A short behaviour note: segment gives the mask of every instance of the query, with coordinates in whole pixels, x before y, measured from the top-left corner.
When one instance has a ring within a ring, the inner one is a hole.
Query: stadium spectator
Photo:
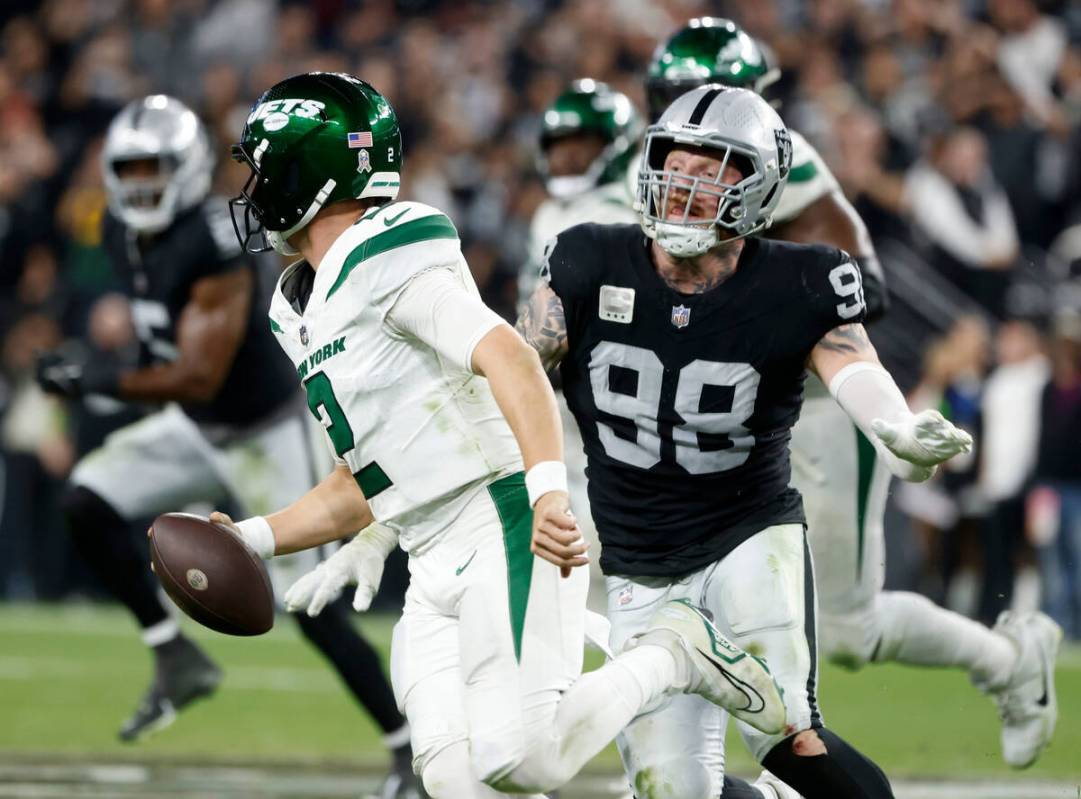
[[[980,488],[987,501],[992,504],[985,531],[985,575],[979,613],[981,619],[993,619],[1012,603],[1035,604],[1035,598],[1029,596],[1032,555],[1023,538],[1025,489],[1035,464],[1040,426],[1040,396],[1051,370],[1043,350],[1040,334],[1031,322],[1011,319],[1000,327],[994,343],[996,366],[986,381],[981,404],[983,417],[983,443],[980,459]]]
[[[1037,546],[1044,588],[1044,603],[1047,610],[1072,638],[1081,638],[1081,460],[1077,455],[1078,443],[1081,439],[1081,315],[1072,308],[1056,317],[1051,344],[1051,376],[1043,387],[1040,403],[1040,427],[1033,480],[1037,487],[1029,497],[1029,532]]]
[[[1006,195],[989,170],[986,140],[975,128],[959,127],[939,135],[932,141],[926,160],[916,164],[909,172],[906,181],[905,200],[916,226],[929,240],[932,264],[947,279],[998,317],[1003,315],[1010,275],[1019,254],[1019,241],[1013,214]]]

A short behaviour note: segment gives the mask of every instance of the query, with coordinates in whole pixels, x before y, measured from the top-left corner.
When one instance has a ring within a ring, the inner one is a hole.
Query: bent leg
[[[540,792],[562,787],[644,707],[657,701],[680,677],[678,656],[663,646],[643,644],[586,675],[582,675],[588,571],[578,568],[565,580],[556,567],[529,552],[532,515],[521,474],[490,485],[486,504],[479,500],[469,512],[478,514],[467,522],[474,528],[500,531],[481,541],[471,566],[460,578],[468,584],[459,606],[462,675],[474,770],[490,787],[510,792]]]

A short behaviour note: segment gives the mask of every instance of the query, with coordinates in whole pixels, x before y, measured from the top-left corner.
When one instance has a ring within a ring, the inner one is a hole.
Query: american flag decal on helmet
[[[349,132],[347,135],[348,146],[350,149],[361,148],[369,148],[373,146],[373,140],[372,133],[367,131],[361,132]]]

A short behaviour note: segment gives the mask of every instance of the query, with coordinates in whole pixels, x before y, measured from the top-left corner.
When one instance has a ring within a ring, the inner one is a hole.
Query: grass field
[[[324,775],[336,769],[377,771],[385,761],[375,728],[345,694],[335,677],[284,618],[270,634],[254,639],[229,638],[189,625],[185,626],[226,668],[226,679],[218,695],[185,711],[174,726],[135,746],[118,743],[115,730],[137,701],[149,680],[150,662],[128,617],[117,608],[97,606],[0,606],[0,787],[13,767],[81,762],[184,766],[247,765],[319,769]],[[1002,786],[1020,777],[1002,764],[998,752],[998,723],[992,703],[975,691],[961,673],[878,665],[855,675],[822,665],[820,699],[828,724],[858,745],[894,778],[988,779]],[[1081,797],[1081,787],[1065,792],[1065,786],[1081,786],[1081,648],[1064,649],[1057,676],[1061,716],[1055,741],[1037,764],[1020,776],[1026,780],[1053,780],[1059,793],[1038,795]],[[358,616],[358,623],[385,655],[393,620],[386,616]],[[729,734],[729,768],[747,776],[757,772],[734,731]],[[591,774],[616,774],[619,760],[609,748],[590,765]]]

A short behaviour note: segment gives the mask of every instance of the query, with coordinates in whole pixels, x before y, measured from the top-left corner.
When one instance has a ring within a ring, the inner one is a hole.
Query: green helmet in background
[[[565,198],[579,194],[604,184],[623,179],[643,127],[641,117],[628,97],[605,84],[591,79],[573,81],[546,110],[543,115],[538,168],[545,180],[548,193],[554,197]],[[550,146],[559,139],[579,135],[594,135],[603,142],[604,147],[583,174],[577,175],[551,176],[547,154]]]
[[[759,93],[779,78],[779,70],[771,66],[762,47],[735,23],[723,18],[703,17],[693,19],[656,49],[649,67],[646,86],[651,122],[655,122],[676,98],[694,88],[711,83],[752,90]]]
[[[234,226],[242,247],[251,253],[272,249],[286,255],[298,254],[286,240],[309,223],[320,209],[341,200],[373,198],[392,200],[398,195],[402,162],[401,134],[395,112],[385,98],[368,83],[346,74],[317,72],[287,78],[266,91],[253,106],[239,142],[232,147],[232,157],[252,170],[240,194],[230,202]],[[253,243],[252,239],[262,234],[266,241]]]

